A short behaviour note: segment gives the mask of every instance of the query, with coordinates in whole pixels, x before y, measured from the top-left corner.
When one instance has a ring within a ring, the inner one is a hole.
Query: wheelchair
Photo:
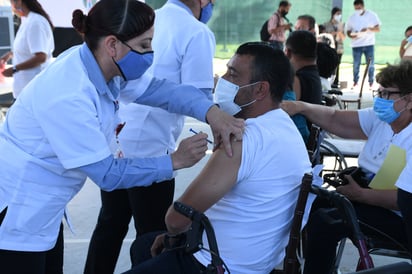
[[[186,253],[194,253],[203,248],[203,243],[202,236],[204,231],[207,237],[209,248],[211,255],[211,263],[207,265],[206,270],[201,274],[222,274],[226,271],[230,274],[229,270],[220,257],[215,235],[214,230],[209,220],[206,215],[195,210],[191,207],[180,202],[175,201],[173,205],[175,210],[192,221],[192,224],[188,232],[185,233],[186,237],[186,242],[184,246]]]

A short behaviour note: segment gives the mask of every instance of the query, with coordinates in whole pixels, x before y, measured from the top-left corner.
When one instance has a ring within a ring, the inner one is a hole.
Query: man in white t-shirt
[[[355,12],[349,18],[346,24],[346,32],[348,37],[351,38],[351,43],[353,59],[353,88],[357,87],[359,79],[359,73],[362,55],[365,55],[366,61],[370,59],[371,60],[368,72],[368,80],[370,88],[372,88],[374,81],[374,55],[375,33],[380,31],[381,22],[376,13],[365,9],[363,0],[355,0],[354,3]]]
[[[283,259],[300,184],[303,174],[312,170],[303,139],[290,117],[279,107],[284,93],[291,78],[289,61],[282,51],[274,49],[262,41],[242,44],[227,65],[227,72],[219,79],[215,89],[215,101],[227,113],[246,119],[246,128],[242,142],[232,139],[234,152],[233,157],[227,157],[221,149],[215,151],[202,171],[192,182],[178,201],[206,214],[214,227],[220,255],[231,273],[266,274],[272,271]],[[205,248],[192,255],[181,250],[170,250],[157,255],[162,250],[165,234],[159,234],[152,247],[154,257],[150,259],[148,252],[153,234],[141,238],[133,244],[131,252],[134,267],[126,273],[201,273],[210,262],[207,240],[203,241]],[[191,221],[170,207],[166,216],[167,236],[175,235],[185,232],[191,225]]]
[[[155,31],[152,43],[154,54],[153,65],[149,68],[148,73],[160,79],[166,79],[178,84],[185,84],[194,86],[200,89],[212,99],[212,89],[214,85],[213,72],[213,60],[215,49],[215,37],[206,24],[212,15],[214,1],[206,0],[168,0],[166,4],[156,11],[155,24]],[[101,190],[102,206],[94,232],[91,239],[85,269],[86,274],[99,273],[97,274],[113,273],[123,240],[128,230],[131,217],[133,218],[137,236],[153,231],[165,229],[164,217],[174,197],[175,179],[173,178],[145,187],[136,187],[128,189],[121,189],[109,192]],[[120,104],[119,117],[126,124],[118,136],[118,139],[124,158],[145,157],[156,157],[173,153],[176,148],[176,142],[184,126],[185,117],[162,109],[143,105],[132,104],[124,105]]]
[[[231,158],[224,155],[221,149],[215,151],[203,170],[193,181],[178,201],[206,214],[214,227],[221,257],[231,273],[264,274],[268,273],[277,265],[282,262],[301,180],[304,173],[312,169],[302,137],[291,119],[279,106],[283,95],[291,78],[289,61],[281,50],[276,50],[261,41],[242,44],[227,65],[227,72],[218,80],[215,90],[215,100],[226,113],[247,119],[242,143],[233,139],[234,154]],[[206,248],[192,255],[181,250],[164,252],[150,259],[141,255],[147,251],[142,243],[153,235],[148,236],[135,242],[132,247],[132,260],[135,267],[127,273],[181,273],[198,273],[210,263],[210,254]],[[191,225],[191,221],[170,207],[165,219],[169,236],[185,232]],[[160,252],[165,234],[161,234],[155,241],[153,248]]]

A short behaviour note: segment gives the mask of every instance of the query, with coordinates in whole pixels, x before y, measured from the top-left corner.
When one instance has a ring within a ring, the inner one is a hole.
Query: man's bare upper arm
[[[205,211],[212,206],[234,187],[237,181],[237,176],[241,161],[242,149],[242,141],[235,142],[232,139],[233,157],[228,157],[224,149],[220,148],[212,154],[209,160],[198,176],[191,183],[186,190],[178,200],[183,203],[188,205],[201,212]],[[166,223],[169,229],[173,227],[174,232],[181,232],[186,228],[190,221],[174,210],[173,207],[170,207],[166,218]]]
[[[233,152],[233,156],[229,158],[223,149],[219,149],[212,154],[209,160],[201,172],[188,187],[184,193],[179,199],[182,203],[186,202],[191,205],[196,209],[203,212],[213,205],[219,200],[236,184],[238,171],[240,166],[242,149],[242,142],[236,142],[232,140]]]

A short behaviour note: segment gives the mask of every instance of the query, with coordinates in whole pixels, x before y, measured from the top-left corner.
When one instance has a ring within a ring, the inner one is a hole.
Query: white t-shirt
[[[200,88],[212,89],[214,84],[213,77],[213,58],[215,50],[215,39],[213,34],[207,26],[195,18],[189,8],[179,1],[169,1],[163,7],[156,11],[155,25],[155,32],[152,44],[154,52],[154,61],[147,73],[161,79],[164,78],[179,84],[181,83],[190,85]],[[160,156],[175,151],[176,141],[181,133],[184,123],[184,116],[167,112],[163,109],[134,104],[121,105],[119,113],[120,118],[127,123],[119,135],[120,144],[126,157],[139,157]]]
[[[214,227],[221,257],[227,265],[231,273],[260,274],[267,274],[276,267],[283,259],[299,190],[303,174],[311,171],[311,166],[303,139],[289,116],[282,109],[277,109],[255,118],[246,120],[246,129],[243,137],[241,165],[238,172],[237,183],[230,192],[205,212]],[[210,264],[210,255],[207,251],[201,250],[195,254],[196,259],[204,265]],[[207,246],[207,241],[204,237],[203,241]]]
[[[362,15],[355,13],[351,15],[346,23],[346,32],[350,31],[359,33],[359,37],[351,39],[351,47],[358,47],[374,45],[375,43],[375,33],[370,31],[360,32],[363,28],[373,27],[377,25],[382,25],[376,13],[369,10],[365,10],[364,14]]]
[[[411,58],[412,56],[412,43],[407,43],[407,45],[405,47],[405,51],[403,57],[406,57]]]
[[[37,67],[16,72],[13,76],[13,96],[16,98],[27,84],[31,80],[47,66],[50,62],[52,57],[52,53],[54,49],[54,42],[53,33],[50,25],[46,18],[39,14],[34,12],[30,12],[26,17],[22,17],[22,21],[14,41],[13,48],[13,65],[17,65],[33,57],[35,53],[42,52],[47,55],[47,61]]]
[[[388,123],[383,122],[377,118],[372,108],[369,108],[358,111],[360,124],[363,131],[368,138],[362,151],[359,155],[358,162],[360,167],[362,167],[376,174],[383,163],[389,148],[392,143],[406,151],[406,165],[399,177],[396,183],[397,187],[409,192],[412,193],[412,184],[411,180],[412,172],[412,123],[396,135]]]

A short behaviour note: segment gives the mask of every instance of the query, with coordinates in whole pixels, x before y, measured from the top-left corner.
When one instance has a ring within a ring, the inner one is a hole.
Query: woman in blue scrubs
[[[153,53],[151,46],[153,32],[154,12],[147,4],[133,0],[100,0],[86,16],[79,9],[73,12],[73,26],[82,33],[85,41],[83,45],[70,49],[61,55],[37,77],[27,85],[8,112],[5,122],[0,132],[0,273],[62,273],[63,241],[61,225],[67,203],[80,191],[87,177],[107,192],[115,189],[149,185],[153,182],[166,180],[172,178],[174,170],[191,166],[203,157],[207,149],[206,133],[191,137],[172,154],[154,158],[136,159],[115,158],[110,145],[121,122],[117,118],[118,100],[131,103],[140,103],[163,108],[169,111],[191,116],[210,124],[216,144],[223,143],[228,154],[231,155],[230,138],[242,139],[244,121],[232,117],[222,112],[199,90],[190,86],[177,85],[167,81],[148,77],[143,74],[152,63]]]

